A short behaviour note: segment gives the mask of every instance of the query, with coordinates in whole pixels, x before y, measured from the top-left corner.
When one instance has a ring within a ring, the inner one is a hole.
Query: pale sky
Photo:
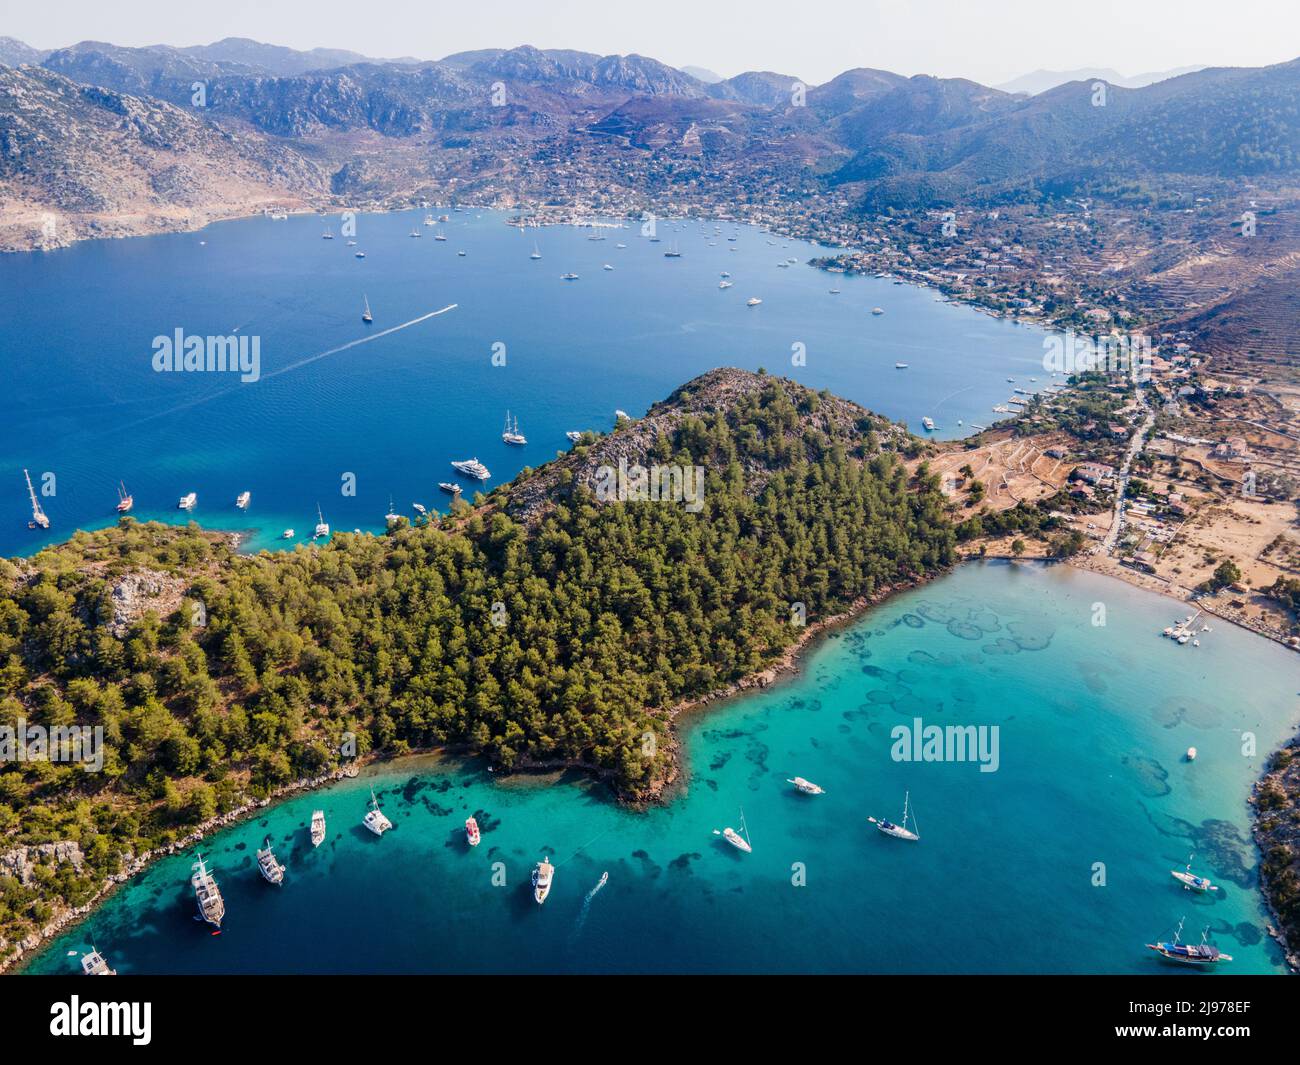
[[[1292,0],[660,0],[644,6],[625,0],[457,0],[225,0],[215,5],[178,0],[4,0],[0,33],[46,49],[93,38],[123,45],[209,43],[225,36],[241,36],[297,48],[336,47],[378,57],[410,55],[431,60],[461,50],[531,44],[541,48],[570,48],[602,54],[638,52],[675,66],[697,65],[728,77],[746,70],[772,70],[817,84],[851,67],[879,67],[907,75],[926,73],[996,84],[1036,69],[1112,68],[1127,76],[1191,65],[1259,66],[1300,56],[1300,3]]]

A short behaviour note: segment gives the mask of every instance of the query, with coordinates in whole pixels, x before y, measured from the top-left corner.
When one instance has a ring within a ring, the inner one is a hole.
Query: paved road
[[[1141,453],[1156,416],[1147,399],[1145,389],[1140,386],[1137,389],[1137,399],[1146,412],[1146,416],[1134,435],[1116,479],[1116,500],[1110,528],[1102,544],[1102,553],[1108,556],[1112,553],[1121,531],[1131,467],[1137,455]]]

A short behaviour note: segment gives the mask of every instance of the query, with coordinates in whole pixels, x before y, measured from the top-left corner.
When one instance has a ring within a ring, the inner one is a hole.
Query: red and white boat
[[[477,846],[481,838],[480,830],[475,818],[472,816],[466,820],[465,825],[468,843],[472,847]]]

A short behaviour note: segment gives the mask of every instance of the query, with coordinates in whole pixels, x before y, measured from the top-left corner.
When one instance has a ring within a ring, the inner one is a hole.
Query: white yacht
[[[908,368],[909,364],[905,362],[895,362],[895,369],[904,369]]]
[[[761,299],[756,297],[752,297],[747,300],[747,306],[752,307],[758,306],[762,303]]]
[[[602,267],[603,271],[612,271],[615,269],[614,266],[608,263],[604,263]]]
[[[930,417],[927,416],[922,418],[922,424],[924,429],[931,432],[935,430],[935,424]]]
[[[534,890],[534,898],[538,904],[544,903],[551,889],[555,868],[544,855],[541,862],[533,869],[532,882]]]
[[[820,795],[825,793],[823,788],[802,777],[798,777],[792,778],[788,778],[787,782],[792,784],[802,793],[813,795]]]
[[[116,971],[110,968],[105,958],[92,945],[92,951],[82,956],[81,961],[83,974],[95,976],[104,975],[117,975]]]
[[[439,482],[439,488],[443,491],[454,496],[459,495],[462,491],[461,485],[451,482]]]
[[[363,259],[367,256],[365,252],[360,250],[354,253],[356,258]]]
[[[289,528],[283,531],[280,538],[287,540],[293,539],[295,535],[295,529]]]
[[[1186,890],[1195,890],[1203,893],[1220,890],[1207,878],[1201,877],[1191,873],[1191,862],[1195,855],[1192,855],[1183,871],[1171,870],[1171,876],[1182,884]]]
[[[246,490],[242,492],[237,496],[236,503],[237,508],[242,509],[247,509],[251,500],[251,492]]]
[[[200,918],[213,926],[219,931],[225,911],[224,902],[214,877],[210,874],[200,852],[197,861],[192,866],[193,872],[191,884],[195,892]]]
[[[486,481],[491,476],[488,468],[475,457],[467,460],[452,461],[451,465],[459,472],[474,479]]]
[[[467,841],[469,846],[474,847],[478,846],[481,840],[481,833],[476,820],[472,815],[465,822]]]
[[[886,819],[877,819],[869,816],[868,821],[874,824],[881,833],[905,840],[912,841],[919,841],[919,827],[916,823],[914,814],[912,814],[912,824],[918,831],[911,831],[906,827],[909,815],[910,793],[905,793],[905,804],[901,824],[895,824]]]
[[[576,443],[580,441],[582,436],[580,431],[566,431],[566,438],[571,442]]]
[[[538,247],[537,243],[535,242],[534,248],[532,253],[530,254],[529,258],[533,260],[540,260],[542,256]]]
[[[264,842],[264,847],[257,851],[256,855],[259,871],[266,881],[274,885],[282,885],[286,868],[279,862],[274,854],[269,837]]]
[[[376,835],[381,836],[386,831],[393,827],[391,821],[382,813],[372,788],[372,808],[366,814],[363,820],[364,826]]]
[[[324,810],[314,810],[311,821],[310,836],[313,847],[317,847],[324,841],[326,834],[326,820]]]
[[[197,502],[197,496],[195,492],[190,492],[181,497],[178,503],[178,509],[190,510],[194,508]]]
[[[749,838],[742,807],[740,813],[741,830],[738,832],[729,826],[724,828],[720,834],[729,844],[746,853],[752,853],[752,844]]]
[[[28,470],[24,468],[24,474],[29,492],[31,502],[32,518],[27,526],[33,529],[46,529],[50,528],[50,522],[40,505],[31,482]]]
[[[871,313],[874,316],[880,316],[885,313],[882,308],[878,307],[873,307]]]
[[[426,226],[432,226],[436,223],[431,213],[427,213],[422,223]]]
[[[733,287],[733,282],[724,279],[719,282],[718,287],[723,290]]]
[[[575,280],[579,279],[579,274],[572,272],[566,272],[565,274],[561,275],[561,279],[568,281]]]
[[[631,420],[630,415],[621,409],[615,409],[615,417],[617,423],[625,420]]]
[[[371,310],[368,303],[368,297],[363,295],[363,303],[364,305],[362,317],[362,322],[369,323],[373,322],[373,318]]]
[[[318,522],[315,527],[313,539],[322,538],[328,538],[330,535],[330,526],[324,520],[319,504],[318,505]]]
[[[510,413],[507,410],[505,425],[502,435],[503,442],[510,445],[521,446],[527,444],[525,436],[519,432],[517,415],[512,426]]]

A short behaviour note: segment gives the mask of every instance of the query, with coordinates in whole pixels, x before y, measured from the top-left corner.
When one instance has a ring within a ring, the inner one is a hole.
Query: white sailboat
[[[364,826],[376,835],[381,836],[386,831],[393,827],[391,821],[381,812],[376,796],[371,788],[372,804],[372,809],[367,812],[363,820]]]
[[[536,241],[533,250],[529,257],[532,260],[540,260],[542,257]]]
[[[368,297],[363,294],[363,302],[364,306],[362,318],[362,322],[369,323],[373,322],[373,317],[368,302]]]
[[[745,853],[752,853],[752,846],[745,821],[742,807],[740,811],[740,823],[741,827],[739,832],[728,826],[719,833],[715,829],[715,834],[719,834],[730,844]]]
[[[326,834],[326,818],[323,810],[315,810],[312,816],[310,832],[313,847],[317,847],[324,841]]]
[[[323,515],[318,503],[318,521],[313,535],[313,539],[330,537],[330,528],[328,524],[324,522]]]
[[[1185,890],[1195,890],[1203,893],[1219,890],[1217,885],[1212,884],[1208,878],[1201,877],[1191,873],[1191,863],[1194,858],[1194,854],[1189,857],[1187,865],[1183,871],[1171,870],[1171,876],[1182,884]]]
[[[910,792],[906,792],[905,797],[905,802],[903,814],[900,824],[895,824],[886,819],[877,819],[869,816],[868,821],[876,825],[878,831],[896,838],[912,841],[919,841],[919,826],[916,821],[914,814],[911,814],[913,827],[917,831],[912,831],[906,828],[910,809]]]
[[[520,446],[525,445],[527,441],[523,434],[519,432],[517,415],[515,418],[512,429],[510,412],[507,410],[505,425],[502,435],[502,439],[506,444]]]

